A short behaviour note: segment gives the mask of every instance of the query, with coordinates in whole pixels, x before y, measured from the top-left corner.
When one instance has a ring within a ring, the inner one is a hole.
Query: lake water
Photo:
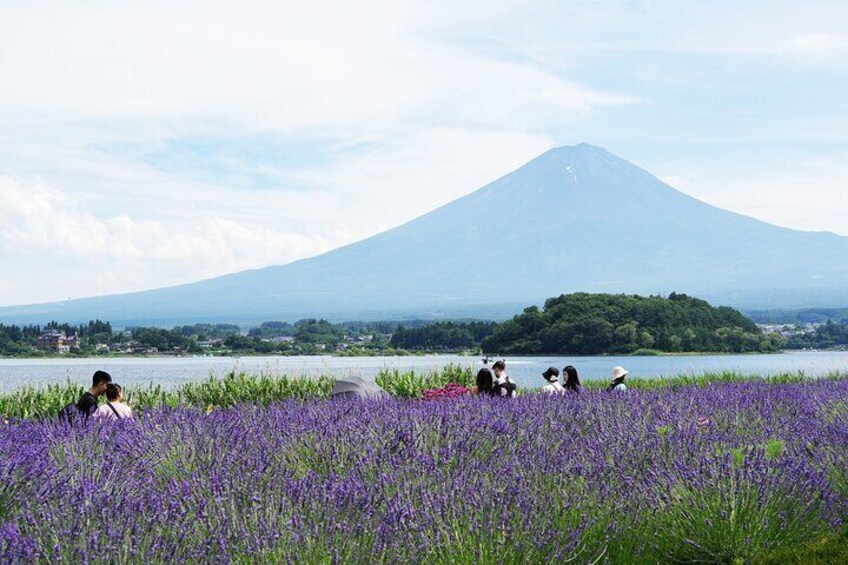
[[[320,375],[357,375],[372,379],[382,367],[422,371],[438,370],[450,362],[481,367],[481,358],[455,355],[430,355],[398,357],[362,357],[348,358],[324,356],[270,357],[124,358],[62,359],[0,359],[0,393],[7,392],[28,384],[36,386],[69,380],[87,385],[94,371],[101,369],[108,371],[116,382],[125,385],[156,383],[169,388],[188,382],[206,379],[212,374],[221,375],[233,369],[256,373],[263,371],[278,374],[315,376]],[[753,374],[769,374],[791,371],[801,371],[810,376],[819,376],[835,371],[848,372],[848,352],[789,352],[775,355],[721,355],[630,357],[567,357],[563,356],[507,358],[507,371],[521,387],[536,387],[544,384],[540,373],[550,365],[561,368],[570,363],[577,368],[582,379],[606,379],[614,366],[621,365],[629,369],[633,376],[646,377],[668,376],[729,370]]]

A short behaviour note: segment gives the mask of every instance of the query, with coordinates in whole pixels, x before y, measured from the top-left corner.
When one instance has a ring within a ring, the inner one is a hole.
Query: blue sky
[[[587,142],[599,145],[651,171],[679,189],[713,204],[788,227],[848,234],[848,11],[840,2],[642,2],[638,1],[544,2],[277,2],[7,2],[0,5],[0,266],[0,305],[47,301],[171,285],[310,256],[395,226],[474,190],[551,147]]]

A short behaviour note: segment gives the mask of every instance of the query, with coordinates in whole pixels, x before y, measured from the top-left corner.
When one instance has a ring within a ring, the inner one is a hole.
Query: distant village
[[[819,327],[823,326],[823,323],[804,323],[802,324],[757,324],[763,333],[771,334],[776,333],[786,338],[790,338],[802,335],[808,335],[815,334]]]
[[[790,350],[825,350],[829,349],[842,350],[848,348],[848,323],[844,320],[837,322],[829,320],[825,322],[811,322],[787,324],[757,324],[763,333],[780,334],[785,340],[784,348]]]
[[[364,327],[349,333],[339,331],[339,327],[322,320],[310,321],[296,324],[270,323],[278,326],[262,326],[247,330],[228,324],[187,326],[168,330],[157,328],[135,328],[112,332],[100,332],[87,336],[75,329],[50,328],[43,330],[31,344],[31,352],[58,355],[84,354],[107,355],[220,355],[238,352],[251,352],[273,354],[350,353],[388,349],[393,333],[380,333]]]

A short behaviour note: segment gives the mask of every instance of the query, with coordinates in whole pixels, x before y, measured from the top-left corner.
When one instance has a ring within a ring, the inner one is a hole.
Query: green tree
[[[638,335],[638,325],[636,321],[632,321],[618,326],[615,330],[615,343],[618,350],[624,353],[630,353],[638,347],[637,341]]]
[[[652,336],[650,332],[646,331],[642,331],[639,335],[639,346],[643,348],[649,349],[653,347],[655,343],[654,337]]]
[[[682,347],[687,351],[694,351],[698,350],[697,336],[691,327],[687,327],[684,331],[681,337],[682,341]]]

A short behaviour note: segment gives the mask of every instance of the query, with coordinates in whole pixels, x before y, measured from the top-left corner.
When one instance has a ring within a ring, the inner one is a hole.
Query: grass
[[[456,364],[448,364],[443,370],[424,373],[412,371],[402,372],[397,369],[382,369],[375,378],[376,383],[392,395],[403,398],[420,398],[423,391],[443,387],[451,383],[456,383],[468,387],[475,384],[476,373],[471,366],[464,366]]]
[[[158,385],[125,388],[125,397],[136,410],[142,412],[153,408],[189,406],[208,410],[246,404],[266,405],[272,402],[289,399],[309,399],[329,397],[332,390],[334,378],[322,376],[316,378],[279,376],[264,373],[256,375],[232,371],[221,377],[210,376],[206,381],[188,383],[171,390]],[[42,388],[24,387],[10,394],[0,395],[0,418],[40,419],[55,417],[62,408],[72,402],[76,402],[85,390],[83,386],[69,382],[62,384],[52,384]]]
[[[796,547],[784,548],[756,557],[752,560],[754,565],[831,565],[848,563],[848,527],[841,532],[822,537],[812,542],[800,544]]]
[[[814,379],[801,372],[788,372],[765,376],[748,374],[732,371],[722,371],[699,374],[685,374],[668,377],[647,378],[641,377],[627,378],[626,382],[627,388],[641,390],[663,390],[668,389],[675,390],[690,386],[705,387],[722,383],[732,383],[748,381],[763,382],[770,384],[788,384],[808,382]],[[582,383],[587,389],[600,389],[606,387],[609,383],[604,380],[590,380]],[[834,372],[819,378],[826,380],[838,380],[848,378],[848,374]]]
[[[659,356],[663,354],[663,352],[659,350],[646,348],[639,348],[630,355],[637,356]]]

